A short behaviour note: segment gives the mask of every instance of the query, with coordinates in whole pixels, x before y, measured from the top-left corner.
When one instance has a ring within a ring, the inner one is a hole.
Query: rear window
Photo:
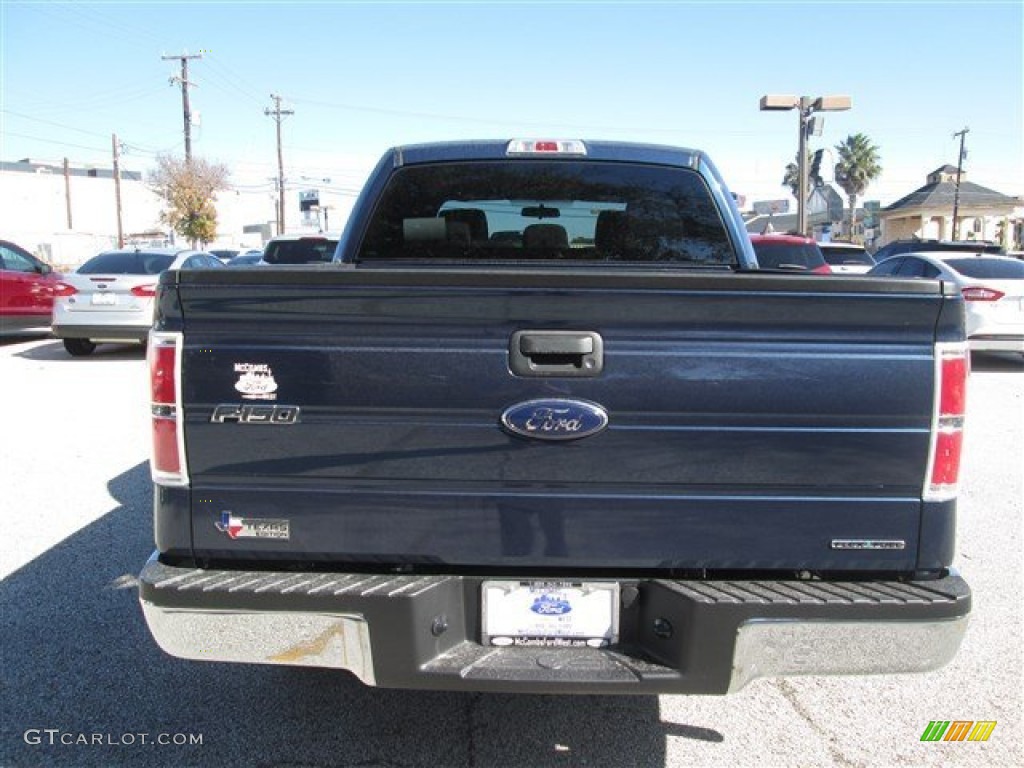
[[[975,258],[944,259],[946,264],[957,272],[968,277],[980,279],[1024,279],[1024,261],[1017,261],[997,259]]]
[[[795,243],[762,241],[753,243],[759,265],[763,269],[783,269],[809,271],[825,265],[825,261],[818,246],[812,243]]]
[[[859,266],[873,266],[876,262],[862,249],[829,247],[831,246],[820,243],[819,247],[826,262],[831,265],[836,266],[854,265]]]
[[[999,244],[983,242],[955,241],[912,240],[906,241],[895,241],[884,246],[875,253],[876,263],[892,256],[912,252],[933,251],[975,253],[984,253],[1001,255],[1005,253]]]
[[[84,274],[135,275],[156,275],[168,269],[176,257],[172,254],[157,254],[142,252],[110,252],[97,255],[87,261],[78,268],[77,273]]]
[[[701,177],[690,169],[587,161],[506,160],[432,164],[399,169],[390,180],[373,215],[359,253],[360,260],[415,259],[446,261],[510,260],[587,261],[639,263],[682,263],[716,266],[736,264],[736,257],[711,194]]]
[[[947,251],[968,251],[976,253],[1003,254],[1003,250],[1001,246],[997,244],[987,243],[980,243],[976,244],[968,243],[945,243],[939,245],[938,250]],[[933,250],[933,246],[929,245],[925,248],[912,248],[909,250]]]
[[[311,236],[294,239],[270,241],[267,245],[263,260],[270,264],[303,264],[321,262],[329,262],[333,260],[338,240],[324,237]]]

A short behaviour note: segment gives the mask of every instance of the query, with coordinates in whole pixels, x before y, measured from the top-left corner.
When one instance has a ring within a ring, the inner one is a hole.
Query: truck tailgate
[[[188,331],[181,357],[194,555],[206,562],[293,560],[333,567],[346,562],[428,569],[597,569],[909,571],[941,558],[926,551],[929,527],[948,527],[949,510],[921,503],[932,421],[936,338],[954,327],[940,283],[859,278],[605,270],[409,271],[328,267],[182,272],[162,300],[163,312],[181,317]],[[509,371],[513,333],[572,330],[603,341],[603,366],[594,376],[518,375]],[[550,441],[516,435],[501,425],[508,408],[540,399],[597,404],[608,414],[607,428],[581,439]]]

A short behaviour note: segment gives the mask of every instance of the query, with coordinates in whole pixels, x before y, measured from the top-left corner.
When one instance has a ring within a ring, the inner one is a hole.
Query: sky
[[[282,147],[288,190],[315,187],[353,199],[379,156],[390,146],[430,141],[484,138],[579,138],[651,142],[706,150],[732,190],[751,201],[790,198],[781,178],[797,153],[798,113],[758,111],[764,94],[850,95],[852,110],[825,114],[823,134],[810,140],[810,149],[833,148],[852,134],[864,133],[878,149],[883,172],[864,197],[888,205],[923,185],[927,174],[945,164],[957,165],[959,139],[952,134],[967,127],[965,178],[1005,194],[1024,195],[1024,1],[992,2],[596,2],[35,2],[0,0],[0,157],[111,167],[113,133],[122,146],[121,169],[149,172],[160,154],[184,154],[184,135],[180,60],[163,57],[202,54],[189,62],[193,155],[227,165],[237,190],[272,195],[278,169],[272,93],[283,98]]]

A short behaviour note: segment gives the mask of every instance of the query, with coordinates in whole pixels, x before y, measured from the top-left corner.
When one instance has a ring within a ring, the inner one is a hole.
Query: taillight
[[[148,358],[150,376],[152,440],[151,476],[154,482],[162,485],[187,486],[188,482],[184,449],[184,437],[182,429],[183,416],[181,404],[180,375],[182,337],[180,333],[170,333],[154,331],[149,335]]]
[[[923,495],[925,501],[940,501],[954,499],[958,494],[966,400],[966,389],[970,366],[969,351],[964,343],[947,344],[941,343],[936,345],[935,382],[935,402],[931,428],[932,436],[927,479]]]
[[[157,285],[153,283],[151,284],[139,285],[130,289],[130,293],[134,296],[142,298],[150,298],[155,297]]]
[[[819,266],[812,269],[812,273],[819,274],[828,274],[830,275],[834,272],[828,264],[823,264]]]
[[[965,287],[961,292],[963,297],[967,301],[996,301],[1002,298],[1006,294],[997,290],[980,286]]]
[[[77,294],[78,290],[72,285],[62,282],[58,282],[53,285],[52,289],[54,297],[68,297]]]

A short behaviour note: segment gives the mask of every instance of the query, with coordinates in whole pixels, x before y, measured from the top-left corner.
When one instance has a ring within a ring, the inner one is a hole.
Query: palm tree
[[[799,156],[799,151],[792,162],[786,166],[782,185],[789,187],[792,192],[794,198],[799,198],[799,170],[798,166]],[[814,187],[821,186],[824,182],[820,174],[816,174],[811,170],[813,155],[808,149],[806,161],[809,175],[808,182],[808,195]]]
[[[835,178],[837,183],[847,194],[850,205],[850,235],[852,236],[856,221],[856,204],[858,196],[863,195],[871,181],[879,177],[882,171],[877,147],[863,133],[848,136],[846,140],[836,146],[839,159],[835,169]]]

